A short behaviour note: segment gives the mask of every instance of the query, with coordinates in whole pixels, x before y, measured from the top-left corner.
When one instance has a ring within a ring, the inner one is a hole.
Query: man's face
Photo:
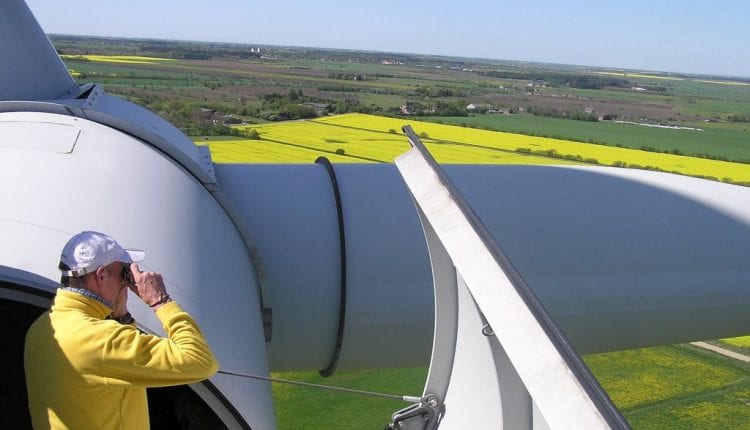
[[[99,281],[99,286],[101,290],[100,294],[106,299],[113,301],[120,293],[121,289],[127,287],[127,280],[124,276],[124,269],[127,265],[121,262],[114,262],[105,267],[106,271],[102,275]]]

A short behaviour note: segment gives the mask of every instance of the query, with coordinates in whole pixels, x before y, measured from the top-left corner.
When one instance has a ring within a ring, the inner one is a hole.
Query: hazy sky
[[[495,0],[432,1],[416,0],[371,0],[367,2],[328,0],[270,0],[263,1],[232,0],[26,0],[47,33],[174,39],[339,48],[488,58],[750,77],[750,0],[705,1],[683,0],[595,0],[519,0],[513,1]]]

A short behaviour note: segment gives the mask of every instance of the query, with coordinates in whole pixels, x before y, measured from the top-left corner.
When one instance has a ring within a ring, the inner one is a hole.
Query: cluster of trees
[[[585,158],[580,155],[575,154],[564,154],[558,153],[555,149],[539,150],[533,150],[530,148],[516,148],[515,152],[532,155],[544,156],[554,158],[564,159],[569,160],[583,162],[590,164],[599,164],[598,160],[594,158]]]
[[[405,104],[406,110],[411,114],[423,116],[469,116],[464,105],[461,101],[438,101],[434,103],[427,103],[416,101],[407,101]],[[404,113],[398,108],[392,108],[389,113],[397,115]]]
[[[441,87],[419,86],[415,89],[415,94],[422,97],[466,97],[466,92],[453,88]]]
[[[403,91],[396,89],[382,88],[351,85],[336,85],[324,84],[316,87],[318,91],[348,93],[355,93],[359,92],[368,93],[392,95],[404,95]]]
[[[186,135],[193,136],[225,136],[248,137],[248,133],[243,130],[226,126],[222,124],[217,124],[202,122],[195,122],[181,128]],[[257,137],[257,131],[255,133]]]
[[[544,81],[554,86],[566,86],[574,88],[591,89],[602,89],[606,87],[611,87],[630,88],[634,84],[629,80],[610,76],[580,75],[539,70],[535,71],[529,70],[493,70],[489,71],[479,71],[478,74],[484,76],[499,78],[519,80]]]
[[[668,88],[663,85],[641,85],[643,84],[639,85],[638,86],[647,90],[656,92],[665,93],[666,93]]]
[[[329,79],[347,80],[362,81],[366,81],[373,80],[373,78],[362,74],[340,73],[329,73],[328,76]]]
[[[301,89],[292,89],[286,94],[274,93],[261,96],[261,108],[243,103],[234,104],[199,102],[182,99],[165,99],[154,92],[137,89],[122,89],[113,86],[110,92],[122,96],[156,113],[191,135],[239,135],[236,130],[221,124],[217,124],[217,117],[220,113],[235,115],[239,117],[251,117],[273,121],[316,118],[320,113],[341,114],[351,112],[374,114],[382,112],[382,108],[375,105],[364,106],[355,98],[349,97],[339,100],[327,100],[306,96]],[[207,114],[207,109],[215,111],[217,115]],[[220,122],[226,122],[227,118],[222,118]],[[235,122],[240,122],[240,118],[235,118]]]
[[[261,110],[268,111],[272,111],[265,118],[276,122],[277,121],[313,118],[317,117],[316,110],[312,107],[301,104],[312,101],[311,98],[304,95],[302,90],[292,89],[285,95],[274,93],[261,96],[262,102]]]
[[[609,77],[593,76],[589,75],[581,76],[567,76],[563,75],[563,77],[555,77],[554,82],[560,85],[567,86],[574,88],[589,89],[602,89],[606,87],[614,87],[629,88],[633,85],[628,80]]]
[[[340,92],[366,92],[371,90],[365,87],[356,86],[338,85],[321,85],[317,87],[317,91]]]
[[[201,49],[196,49],[189,46],[181,47],[168,44],[156,44],[152,43],[150,44],[145,44],[140,47],[141,52],[146,52],[155,54],[160,57],[180,59],[192,59],[207,60],[212,58],[212,53],[209,51]]]
[[[750,123],[750,115],[735,114],[733,115],[729,115],[727,119],[731,122],[748,123]]]
[[[359,100],[353,97],[348,97],[348,96],[343,99],[338,100],[329,102],[328,107],[328,113],[336,114],[340,114],[358,111],[356,110],[360,108],[360,104]]]
[[[444,102],[438,101],[434,107],[434,116],[467,116],[468,114],[465,107],[463,103],[459,101],[451,102]]]
[[[560,118],[596,122],[598,121],[598,116],[592,112],[593,113],[588,113],[580,111],[569,112],[547,107],[529,106],[526,110],[527,112],[537,116]]]
[[[354,112],[371,114],[381,112],[383,109],[375,105],[364,106],[355,98],[349,97],[339,100],[328,100],[305,96],[300,88],[299,90],[292,89],[285,95],[274,93],[262,96],[262,104],[261,111],[267,113],[261,113],[255,116],[274,121],[314,118],[318,116],[319,110],[325,113],[340,114]],[[323,107],[317,109],[304,103],[313,103]]]
[[[226,105],[199,104],[190,101],[177,99],[167,100],[152,92],[142,92],[131,90],[110,91],[117,94],[154,112],[182,130],[188,135],[195,136],[230,136],[249,137],[246,132],[228,126],[215,118],[222,113],[258,117],[261,111],[244,106],[240,107],[234,107]]]
[[[184,59],[240,58],[238,59],[256,58],[260,57],[260,53],[251,51],[251,47],[237,44],[156,40],[111,38],[105,37],[60,35],[51,35],[50,39],[61,54],[74,55],[85,55],[91,53],[101,53],[101,45],[106,45],[108,53],[112,55],[149,55],[169,58]]]

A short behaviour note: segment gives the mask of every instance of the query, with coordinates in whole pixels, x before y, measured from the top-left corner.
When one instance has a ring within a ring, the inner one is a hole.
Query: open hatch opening
[[[0,341],[3,345],[0,357],[0,421],[5,429],[28,429],[32,427],[28,410],[26,385],[23,364],[24,340],[29,326],[47,309],[37,305],[24,302],[19,299],[12,299],[2,292],[16,293],[20,290],[18,285],[0,282]],[[188,385],[147,389],[151,428],[160,430],[165,429],[224,429],[228,428],[211,407]],[[36,290],[29,287],[24,293],[31,294]]]

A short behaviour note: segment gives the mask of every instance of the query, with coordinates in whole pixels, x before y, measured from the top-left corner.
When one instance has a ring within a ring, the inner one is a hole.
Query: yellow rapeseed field
[[[116,56],[94,55],[78,55],[76,56],[63,56],[62,59],[81,59],[94,62],[119,63],[130,64],[153,64],[163,62],[175,61],[174,59],[154,57],[132,56]]]
[[[260,135],[260,140],[237,139],[205,142],[210,146],[214,161],[251,163],[276,162],[311,162],[321,154],[336,162],[390,162],[409,149],[408,141],[401,131],[403,125],[409,124],[421,138],[438,162],[445,163],[496,164],[593,164],[648,168],[694,176],[711,177],[721,180],[729,179],[735,182],[750,182],[750,166],[745,164],[575,142],[570,141],[475,129],[396,118],[390,118],[360,114],[347,114],[320,118],[314,120],[240,126],[244,129],[255,129]]]
[[[311,163],[321,156],[325,156],[333,163],[350,163],[354,161],[347,156],[308,148],[295,144],[282,144],[274,142],[259,140],[235,139],[223,140],[197,141],[196,144],[205,144],[210,147],[211,155],[214,162],[225,163]]]
[[[382,121],[399,121],[369,115],[350,114],[318,120],[286,122],[240,127],[244,129],[255,129],[261,136],[260,140],[249,139],[197,141],[209,145],[214,161],[228,163],[263,163],[272,162],[305,163],[313,162],[318,156],[324,155],[334,162],[354,163],[367,162],[391,162],[409,149],[408,139],[400,131],[400,124],[391,132],[389,126],[381,130]],[[520,153],[512,150],[474,145],[471,141],[451,142],[425,138],[424,142],[437,161],[445,163],[496,164],[581,164],[576,162]],[[327,122],[338,117],[338,122]],[[452,127],[460,130],[468,130],[458,127]]]
[[[642,78],[657,79],[670,80],[681,81],[685,79],[681,78],[675,77],[656,75],[644,74],[624,72],[593,72],[601,75],[618,76],[627,77]]]

